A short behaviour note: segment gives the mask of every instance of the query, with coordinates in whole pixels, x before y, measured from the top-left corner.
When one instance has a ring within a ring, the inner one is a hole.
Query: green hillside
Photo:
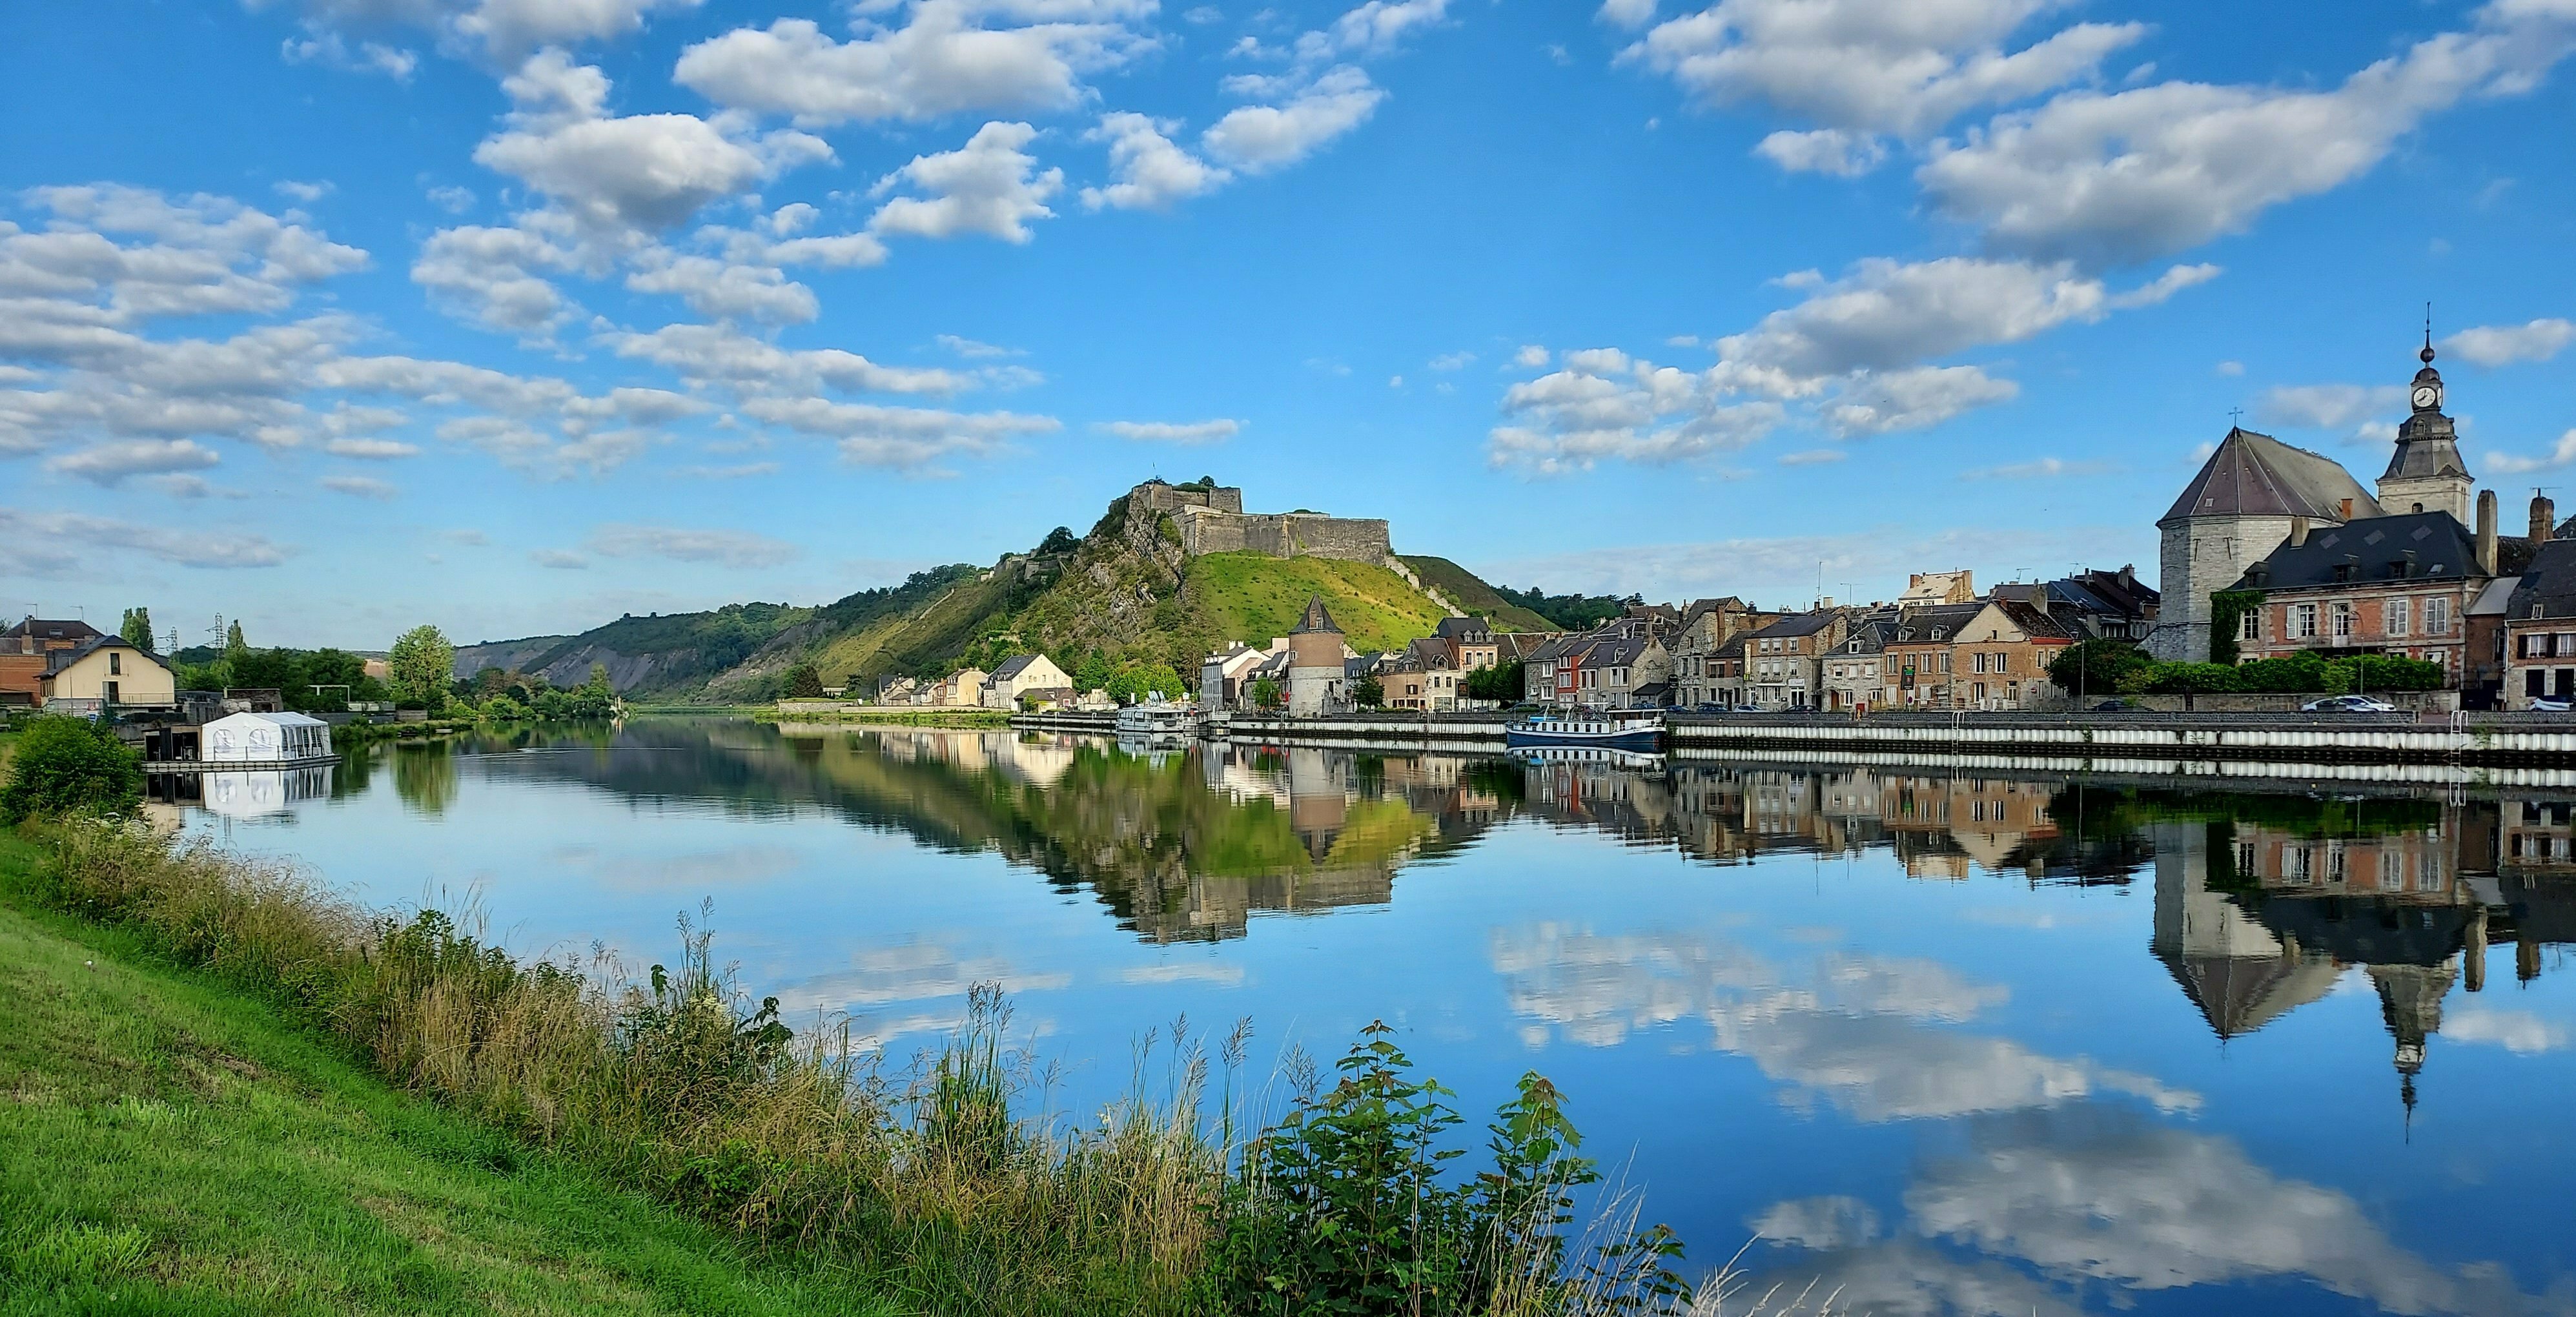
[[[1484,619],[1497,630],[1521,632],[1549,631],[1559,629],[1546,618],[1501,596],[1492,586],[1448,559],[1424,555],[1400,555],[1402,561],[1428,586],[1437,591],[1463,611]]]
[[[1238,640],[1262,646],[1288,632],[1297,622],[1310,597],[1321,595],[1353,648],[1363,652],[1399,649],[1412,639],[1431,634],[1445,614],[1440,607],[1384,565],[1306,557],[1283,560],[1253,553],[1227,553],[1202,556],[1189,564],[1184,597],[1220,641]]]

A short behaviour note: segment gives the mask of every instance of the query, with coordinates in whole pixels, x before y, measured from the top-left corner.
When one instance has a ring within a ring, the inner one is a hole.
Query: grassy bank
[[[1424,1317],[1683,1311],[1690,1301],[1671,1235],[1602,1219],[1568,1240],[1575,1191],[1594,1179],[1556,1089],[1532,1074],[1487,1129],[1491,1169],[1464,1175],[1448,1091],[1421,1077],[1379,1025],[1327,1074],[1292,1065],[1290,1110],[1256,1126],[1238,1097],[1241,1032],[1210,1053],[1175,1027],[1128,1099],[1081,1121],[1046,1119],[1038,1067],[1008,1045],[1008,1009],[994,989],[977,989],[965,1025],[918,1067],[890,1075],[831,1029],[792,1035],[771,999],[752,1007],[684,923],[678,956],[635,977],[615,962],[524,965],[433,911],[401,919],[355,907],[295,870],[120,825],[76,821],[30,825],[0,871],[10,932],[32,925],[66,946],[0,947],[11,998],[43,996],[46,1011],[0,1050],[0,1080],[50,1121],[3,1170],[12,1267],[51,1286],[197,1285],[219,1298],[276,1291],[307,1305],[429,1307],[515,1284],[535,1297],[490,1306],[584,1310],[527,1286],[628,1284],[650,1304],[668,1287],[704,1286],[714,1298],[672,1301],[686,1310],[862,1310],[847,1294],[884,1294],[904,1311],[935,1313],[1406,1313]],[[138,1008],[139,987],[106,997],[69,958],[89,945],[194,970],[187,1014]],[[595,1196],[600,1219],[548,1218],[558,1204],[583,1201],[582,1176],[641,1197]],[[415,1249],[436,1246],[481,1272],[431,1279]],[[718,1232],[758,1262],[739,1263],[642,1199]],[[236,1238],[194,1224],[255,1210],[273,1221]],[[491,1177],[561,1176],[514,1199]],[[365,1082],[350,1059],[444,1114]],[[518,1257],[563,1261],[544,1277],[516,1275]],[[672,1258],[669,1270],[635,1278],[633,1255]],[[429,1300],[407,1303],[390,1287],[416,1276]],[[156,1108],[186,1100],[194,1126]],[[223,1005],[218,986],[261,1002]]]
[[[141,936],[48,912],[31,900],[43,854],[28,842],[0,833],[0,995],[11,1015],[0,1044],[0,1295],[0,1311],[259,1312],[890,1313],[829,1272],[750,1260],[731,1237],[547,1155],[533,1154],[502,1132],[385,1085],[277,1009],[155,955]]]

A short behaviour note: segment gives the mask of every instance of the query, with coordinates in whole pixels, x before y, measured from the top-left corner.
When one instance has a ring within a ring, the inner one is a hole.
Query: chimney
[[[2347,497],[2340,500],[2340,517],[2342,521],[2347,522],[2352,521],[2354,504],[2351,498]]]
[[[2549,540],[2555,530],[2554,503],[2545,496],[2536,493],[2530,504],[2529,538],[2536,546]]]
[[[2494,490],[2480,491],[2476,507],[2476,555],[2479,568],[2485,575],[2495,575],[2497,559],[2497,539],[2498,505]]]
[[[2046,584],[2033,584],[2029,590],[2028,603],[2043,615],[2049,614],[2050,602]]]
[[[2306,542],[2309,530],[2308,517],[2295,515],[2292,519],[2288,542],[2292,547],[2303,546]]]

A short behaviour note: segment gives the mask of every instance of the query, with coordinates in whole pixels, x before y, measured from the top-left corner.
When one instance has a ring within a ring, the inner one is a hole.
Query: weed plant
[[[1555,1087],[1533,1073],[1489,1126],[1487,1170],[1459,1174],[1452,1093],[1414,1071],[1382,1023],[1363,1032],[1327,1089],[1300,1065],[1286,1114],[1237,1145],[1246,1105],[1238,1089],[1248,1030],[1240,1026],[1217,1047],[1223,1087],[1210,1095],[1211,1058],[1183,1021],[1140,1045],[1130,1096],[1083,1122],[1037,1114],[1050,1081],[1009,1039],[1010,1011],[997,987],[978,987],[955,1034],[908,1069],[891,1073],[842,1026],[794,1035],[771,997],[752,1006],[716,961],[703,924],[682,920],[681,955],[636,979],[612,956],[524,964],[437,910],[402,919],[366,913],[288,867],[114,823],[77,820],[29,826],[52,852],[34,895],[67,910],[133,927],[167,953],[277,1002],[343,1041],[388,1078],[732,1230],[752,1244],[824,1261],[909,1308],[942,1313],[1580,1314],[1690,1311],[1675,1238],[1611,1209],[1571,1239],[1576,1191],[1599,1180]]]

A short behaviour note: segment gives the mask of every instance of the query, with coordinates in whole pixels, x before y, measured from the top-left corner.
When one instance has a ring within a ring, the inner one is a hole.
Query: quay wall
[[[1506,719],[1500,715],[1441,716],[1428,718],[1376,715],[1344,715],[1304,718],[1236,714],[1209,722],[1206,734],[1216,739],[1331,742],[1337,744],[1365,742],[1417,747],[1428,744],[1497,748],[1504,744]]]
[[[1810,717],[1675,716],[1667,721],[1666,747],[1677,752],[1700,748],[1831,750],[1864,755],[1950,754],[2039,755],[2092,759],[2244,760],[2547,766],[2576,766],[2576,720],[2539,722],[2492,715],[2427,723],[2400,716],[2149,715],[2112,719],[2099,718],[1886,716],[1861,719]]]

